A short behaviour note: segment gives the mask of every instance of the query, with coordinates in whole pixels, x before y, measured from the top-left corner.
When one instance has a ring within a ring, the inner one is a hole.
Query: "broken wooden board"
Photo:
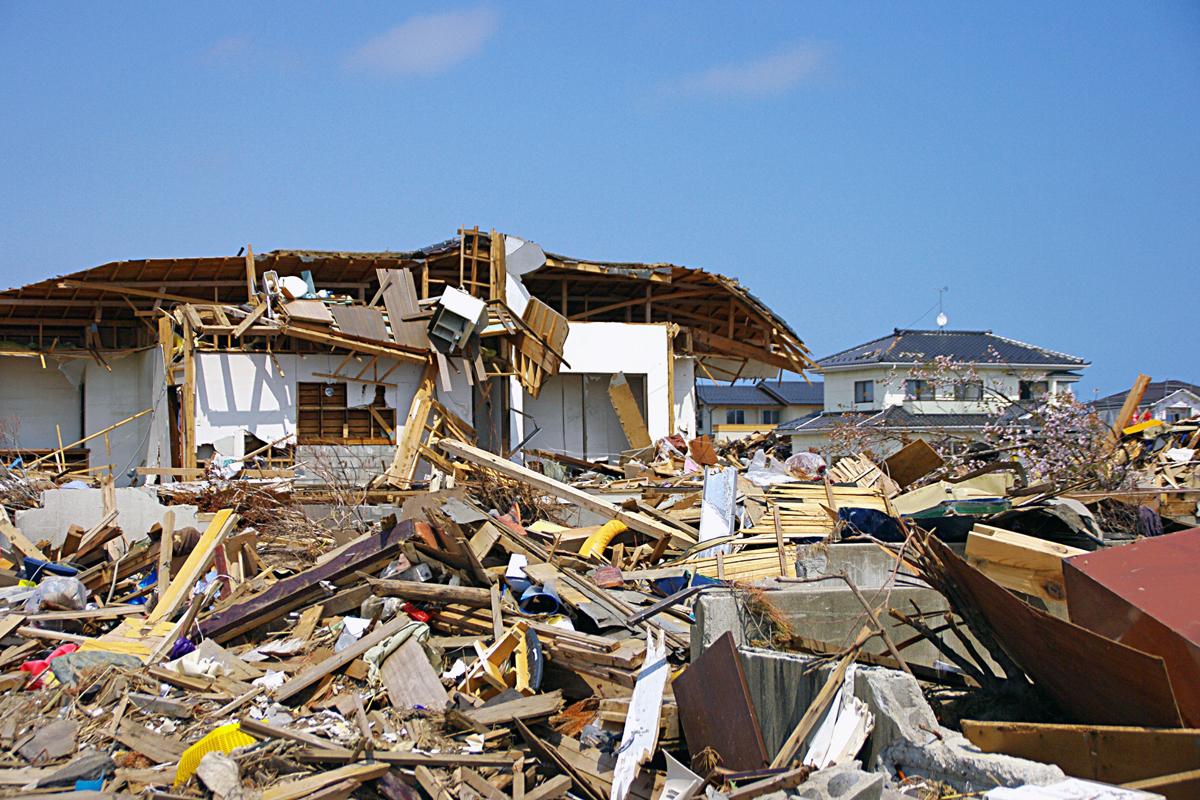
[[[720,757],[720,766],[735,771],[750,771],[765,768],[770,761],[737,648],[731,633],[727,632],[705,650],[671,684],[679,711],[680,721],[690,752],[698,753],[710,746]]]
[[[441,439],[438,444],[443,450],[478,466],[485,467],[522,482],[558,498],[578,504],[591,511],[625,523],[629,528],[657,539],[668,537],[685,547],[695,544],[695,540],[680,530],[640,515],[627,512],[614,504],[591,495],[584,491],[554,480],[474,446],[450,439]]]
[[[883,461],[886,474],[902,488],[904,488],[945,464],[943,459],[924,439],[916,439]]]
[[[1200,768],[1200,729],[1190,728],[1174,729],[1115,726],[978,721],[961,720],[963,734],[984,752],[1006,754],[1057,765],[1069,776],[1118,784]]]
[[[554,691],[483,706],[470,711],[464,712],[464,716],[471,721],[483,726],[504,725],[518,719],[525,721],[549,716],[560,711],[563,704],[561,690]]]
[[[368,650],[414,622],[406,615],[399,615],[347,647],[285,682],[274,694],[275,701],[282,703],[311,687],[326,676],[344,667]]]
[[[215,554],[216,549],[238,521],[238,517],[231,509],[223,509],[216,513],[200,540],[190,553],[184,564],[162,593],[158,602],[146,619],[152,623],[171,618],[189,597],[195,583],[206,571]]]
[[[387,531],[365,535],[336,551],[336,557],[324,560],[308,570],[272,584],[266,591],[203,620],[202,626],[207,636],[221,643],[251,630],[325,595],[322,582],[342,584],[355,580],[357,571],[370,572],[375,565],[386,563],[400,554],[404,542],[415,533],[415,524],[411,521],[404,521]]]
[[[611,403],[631,448],[638,449],[651,447],[653,443],[644,418],[638,406],[635,398],[623,373],[616,373],[610,380],[608,391]]]
[[[420,642],[411,637],[381,663],[380,671],[381,679],[388,692],[389,701],[395,709],[404,710],[419,707],[437,712],[443,710],[449,702],[449,697],[430,663]]]
[[[1064,545],[982,524],[976,523],[968,535],[965,553],[967,562],[994,581],[1007,589],[1035,597],[1042,601],[1047,611],[1062,619],[1068,619],[1066,591],[1063,574],[1063,559],[1086,551]]]

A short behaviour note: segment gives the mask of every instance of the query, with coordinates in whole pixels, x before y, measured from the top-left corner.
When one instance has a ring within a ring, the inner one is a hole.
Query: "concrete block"
[[[838,646],[850,644],[863,624],[863,607],[844,582],[829,582],[805,584],[772,582],[765,584],[767,600],[781,612],[794,634]],[[710,590],[699,597],[694,607],[696,621],[692,628],[691,651],[693,659],[726,632],[732,632],[739,647],[770,642],[771,631],[765,620],[746,608],[735,591]],[[918,586],[895,586],[890,597],[891,607],[911,610],[913,601],[926,612],[945,611],[949,606],[945,599],[932,588]],[[906,648],[904,655],[909,662],[931,667],[941,657],[933,644],[923,641]],[[903,641],[912,635],[912,630],[885,614],[880,614],[894,640]],[[871,653],[884,654],[887,647],[876,637],[865,648]],[[874,599],[875,590],[862,590],[870,602]],[[954,641],[951,633],[947,638]]]
[[[808,800],[881,800],[885,782],[885,776],[879,773],[871,773],[863,771],[859,762],[855,761],[813,772],[804,783],[790,791],[790,797]]]
[[[17,511],[14,522],[21,531],[34,542],[46,540],[54,547],[61,545],[71,523],[87,529],[97,524],[104,516],[102,493],[100,489],[83,488],[47,490],[42,497],[42,508]],[[144,539],[152,526],[161,522],[168,507],[160,503],[153,487],[128,487],[115,489],[118,513],[117,524],[129,541]],[[175,512],[175,530],[192,526],[203,531],[205,526],[197,521],[197,507],[193,505],[174,505],[169,508]]]
[[[797,552],[797,577],[810,578],[828,575],[845,574],[862,590],[889,585],[896,563],[895,559],[875,544],[846,543],[842,544],[819,544],[799,546]]]
[[[896,777],[899,771],[942,781],[961,791],[977,791],[997,786],[1042,785],[1063,779],[1059,767],[999,754],[983,753],[958,732],[941,727],[915,679],[898,670],[853,665],[849,671],[855,695],[867,705],[876,723],[860,755],[868,770]],[[768,752],[774,755],[802,716],[826,680],[833,665],[808,656],[745,648],[739,651]]]

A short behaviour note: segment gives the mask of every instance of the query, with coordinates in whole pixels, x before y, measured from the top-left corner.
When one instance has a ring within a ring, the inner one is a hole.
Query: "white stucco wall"
[[[202,353],[197,356],[197,387],[196,428],[198,444],[213,444],[223,454],[238,457],[242,454],[243,434],[249,432],[265,442],[294,442],[297,420],[297,384],[303,382],[346,382],[349,406],[369,405],[375,394],[375,385],[328,378],[314,373],[333,374],[343,356],[319,354],[277,354],[273,360],[268,354],[242,353]],[[385,400],[389,407],[397,409],[397,436],[402,432],[405,416],[419,384],[424,367],[419,363],[403,362],[386,377]],[[471,425],[473,402],[471,388],[458,362],[459,372],[452,369],[449,376],[451,391],[442,390],[441,378],[435,379],[436,399]],[[393,363],[380,359],[375,371],[363,377],[382,375]],[[352,361],[342,369],[342,374],[355,374],[362,362]]]
[[[2,356],[0,360],[0,428],[4,433],[4,447],[16,446],[33,449],[55,449],[58,445],[55,424],[60,425],[64,444],[81,439],[81,391],[59,370],[59,361],[47,357],[45,369],[37,357],[22,357]]]
[[[877,411],[896,405],[904,405],[911,413],[994,413],[1006,405],[999,395],[1015,400],[1019,398],[1019,385],[1022,380],[1048,380],[1052,390],[1064,391],[1070,384],[1049,379],[1045,372],[1021,370],[1014,372],[1004,367],[998,368],[976,367],[977,379],[984,383],[983,401],[955,400],[953,386],[948,384],[935,387],[935,399],[923,401],[905,400],[905,382],[909,378],[910,367],[902,366],[897,368],[885,367],[824,371],[825,411]],[[874,400],[867,403],[854,403],[854,384],[863,380],[875,380]]]
[[[686,387],[676,384],[674,399],[669,392],[667,325],[605,322],[571,322],[564,350],[565,364],[557,376],[547,379],[537,399],[525,394],[521,399],[521,408],[536,421],[541,431],[528,442],[528,447],[558,451],[581,457],[597,458],[615,455],[628,446],[607,394],[608,382],[613,374],[623,372],[629,377],[640,376],[645,386],[645,417],[649,434],[653,441],[669,434],[672,402],[677,412],[695,400],[688,399]],[[532,429],[527,419],[513,437],[515,442]],[[676,364],[676,380],[688,371]],[[676,427],[684,422],[677,414]],[[694,419],[694,409],[688,412]]]
[[[85,405],[85,435],[99,431],[155,405],[155,391],[162,395],[162,386],[154,382],[154,363],[162,359],[157,349],[147,349],[121,357],[105,356],[111,371],[94,361],[88,360],[83,377]],[[127,486],[134,480],[127,472],[145,464],[147,446],[154,423],[151,413],[115,428],[108,436],[108,451],[102,436],[89,442],[91,467],[112,464],[116,486]]]

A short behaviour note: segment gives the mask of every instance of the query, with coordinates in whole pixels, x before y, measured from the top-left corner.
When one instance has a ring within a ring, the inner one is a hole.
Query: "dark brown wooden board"
[[[365,536],[351,543],[334,557],[319,565],[293,576],[279,581],[260,594],[202,621],[200,626],[206,636],[222,643],[310,602],[324,593],[320,585],[323,581],[338,582],[354,576],[358,570],[370,572],[373,565],[384,562],[400,554],[403,543],[415,533],[413,521],[402,521],[388,531]]]
[[[741,772],[765,768],[770,761],[737,649],[732,634],[728,632],[711,645],[673,681],[672,686],[689,751],[694,754],[710,746],[720,755],[720,767]]]

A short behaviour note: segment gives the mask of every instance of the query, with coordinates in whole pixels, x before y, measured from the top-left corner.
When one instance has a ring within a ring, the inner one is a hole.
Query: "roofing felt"
[[[1029,365],[1086,366],[1090,363],[1081,358],[996,335],[989,331],[919,330],[897,328],[891,334],[817,360],[821,368],[890,363],[924,363],[942,355],[963,363],[994,363],[998,365]]]
[[[1186,390],[1200,396],[1200,386],[1180,380],[1167,380],[1148,383],[1140,405],[1144,407],[1158,402],[1173,393],[1180,390]],[[1100,409],[1121,408],[1129,391],[1121,391],[1096,400],[1093,404],[1094,408]]]
[[[698,399],[702,404],[713,406],[771,406],[794,405],[819,405],[824,402],[823,382],[787,381],[775,381],[771,380],[752,384],[697,384]]]

